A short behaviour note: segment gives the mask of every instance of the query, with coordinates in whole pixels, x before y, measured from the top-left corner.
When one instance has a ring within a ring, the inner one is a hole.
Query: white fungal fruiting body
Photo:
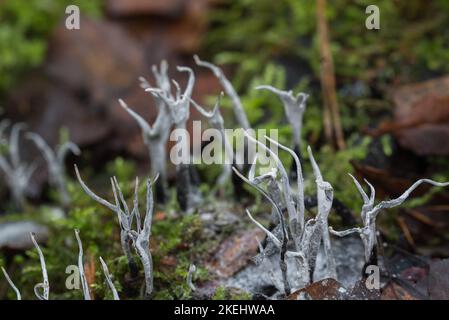
[[[133,219],[133,215],[129,211],[128,207],[125,201],[117,180],[115,177],[110,178],[115,201],[115,205],[103,199],[90,190],[81,178],[79,171],[75,164],[75,170],[77,178],[82,188],[91,198],[112,211],[116,214],[121,229],[120,234],[120,240],[123,252],[127,258],[129,266],[132,276],[136,276],[136,263],[132,255],[129,244],[131,239],[130,237],[131,223]],[[136,184],[137,186],[137,179]]]
[[[251,128],[245,112],[243,106],[239,97],[231,83],[225,76],[223,72],[220,68],[213,64],[205,61],[200,60],[198,56],[195,54],[194,59],[197,65],[210,69],[218,80],[222,86],[224,91],[230,98],[232,102],[233,110],[235,116],[237,121],[241,128],[248,130]]]
[[[188,273],[186,281],[188,286],[192,292],[196,291],[196,288],[194,284],[193,283],[193,277],[197,269],[195,265],[193,264],[192,263],[189,267]]]
[[[49,298],[49,289],[50,291],[48,277],[45,260],[44,256],[37,242],[33,233],[30,233],[31,239],[38,253],[38,254],[40,261],[42,273],[43,281],[42,283],[39,283],[34,286],[34,292],[38,299],[41,300],[48,300]],[[42,293],[41,293],[37,290],[42,289]]]
[[[230,157],[233,153],[233,149],[231,144],[225,132],[224,121],[220,111],[220,102],[224,92],[222,92],[219,97],[212,111],[207,111],[193,100],[191,101],[196,110],[208,120],[211,126],[219,131],[221,138],[221,142],[224,147],[224,153],[226,157]],[[223,165],[223,170],[222,174],[218,177],[217,182],[218,185],[224,185],[229,179],[232,173],[232,159],[227,158]]]
[[[293,132],[293,146],[300,148],[301,146],[301,136],[303,121],[303,116],[306,109],[306,102],[309,96],[309,95],[301,92],[294,96],[292,91],[283,91],[268,85],[263,85],[255,88],[258,90],[268,90],[272,92],[277,95],[282,102],[284,107],[284,112],[285,112],[287,121],[289,122],[292,128]]]
[[[410,195],[414,190],[422,184],[425,183],[441,187],[449,186],[449,182],[443,183],[438,182],[428,179],[421,179],[417,181],[410,187],[398,198],[386,201],[382,201],[375,206],[374,207],[375,195],[375,189],[366,179],[365,181],[370,188],[370,196],[368,196],[358,181],[351,175],[350,175],[363,199],[364,205],[362,206],[361,215],[363,227],[353,228],[343,231],[336,231],[332,229],[332,227],[329,228],[330,232],[335,235],[341,237],[354,233],[358,233],[359,234],[364,245],[365,261],[369,262],[373,252],[374,247],[377,245],[377,235],[376,220],[378,213],[384,209],[392,208],[401,205]]]
[[[16,294],[16,296],[17,300],[21,300],[21,294],[19,290],[15,285],[4,268],[2,266],[1,269],[7,281]]]
[[[144,142],[148,149],[151,163],[151,170],[152,176],[160,175],[159,182],[162,188],[161,192],[165,194],[167,187],[167,175],[166,171],[167,151],[167,144],[173,123],[169,108],[162,98],[157,95],[153,94],[156,101],[158,112],[155,122],[152,126],[141,116],[127,106],[123,100],[119,99],[120,104],[137,122],[141,129]],[[167,95],[171,95],[170,91],[171,87],[168,75],[168,63],[164,60],[162,60],[159,71],[155,65],[152,69],[158,88],[152,88],[148,81],[144,78],[140,77],[141,86],[144,90],[149,91],[154,90],[162,92]]]
[[[28,133],[27,137],[32,140],[41,151],[46,161],[48,167],[49,179],[50,184],[57,188],[61,201],[63,205],[69,205],[70,199],[66,186],[66,175],[64,161],[69,151],[76,155],[80,155],[81,151],[77,145],[71,142],[64,143],[58,146],[55,151],[51,149],[44,139],[39,135],[35,133]]]
[[[136,265],[130,249],[130,242],[131,242],[142,264],[144,271],[146,286],[145,293],[148,298],[153,290],[153,263],[149,245],[151,233],[152,217],[154,205],[152,186],[154,182],[147,180],[147,205],[143,223],[142,223],[138,205],[138,187],[139,181],[136,177],[134,190],[133,207],[130,211],[117,180],[114,176],[111,179],[112,188],[116,205],[114,205],[99,197],[88,188],[83,181],[76,166],[75,167],[76,174],[81,185],[85,192],[93,199],[116,213],[121,230],[121,244],[131,270],[135,269]],[[155,181],[158,179],[158,175],[153,180]]]
[[[255,176],[257,157],[251,167],[247,179],[235,169],[234,170],[242,179],[254,187],[266,197],[278,213],[281,224],[281,229],[285,231],[285,236],[281,239],[267,229],[257,221],[247,212],[249,219],[265,232],[268,238],[281,252],[281,256],[294,258],[298,266],[298,276],[302,282],[308,283],[313,280],[313,274],[319,249],[322,241],[324,248],[329,277],[337,278],[335,262],[332,252],[328,228],[328,217],[333,203],[333,190],[331,185],[323,179],[321,173],[310,149],[309,153],[316,180],[318,199],[318,212],[315,218],[304,221],[304,187],[302,171],[300,161],[294,151],[267,137],[266,139],[291,155],[296,163],[297,177],[297,196],[294,197],[286,170],[276,154],[261,142],[246,134],[250,142],[258,144],[262,151],[268,153],[275,164],[268,172],[259,176]],[[293,242],[294,250],[282,250],[291,235]],[[288,231],[282,223],[284,219],[283,207],[288,215],[289,225]],[[267,191],[263,190],[262,185],[264,181],[267,185]],[[284,287],[289,286],[285,276]]]
[[[107,266],[102,257],[100,257],[100,262],[102,266],[103,272],[105,276],[107,283],[109,287],[112,292],[114,300],[120,300],[119,296]]]
[[[169,90],[158,88],[147,88],[146,91],[151,93],[165,103],[168,108],[168,112],[175,129],[185,133],[187,128],[187,122],[190,116],[190,103],[195,82],[195,77],[191,68],[178,66],[177,69],[180,72],[184,72],[188,73],[188,83],[183,93],[177,81],[172,81],[177,90],[174,97]],[[191,212],[200,200],[199,194],[197,189],[193,184],[191,180],[191,167],[187,164],[181,163],[176,165],[177,177],[177,195],[181,208],[186,212]]]
[[[3,172],[7,186],[8,186],[15,205],[20,208],[25,204],[25,200],[30,180],[37,167],[35,163],[26,164],[21,161],[19,144],[20,132],[24,129],[25,125],[21,123],[13,124],[8,142],[4,136],[4,132],[9,125],[9,120],[3,120],[0,124],[0,138],[4,144],[6,144],[8,148],[9,160],[4,155],[0,154],[0,168]]]
[[[79,249],[78,262],[78,267],[84,298],[86,300],[91,300],[91,298],[88,281],[85,275],[83,257],[83,248],[82,243],[78,229],[75,229],[75,235],[78,245]]]

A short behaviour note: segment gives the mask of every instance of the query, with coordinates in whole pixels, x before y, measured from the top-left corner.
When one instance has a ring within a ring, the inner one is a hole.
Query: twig
[[[317,0],[317,6],[316,10],[317,14],[317,29],[320,48],[320,59],[321,63],[320,74],[321,85],[322,87],[325,107],[324,114],[324,124],[326,136],[329,142],[334,142],[334,136],[337,149],[345,149],[345,143],[341,124],[339,107],[338,105],[336,91],[336,85],[333,60],[329,42],[328,27],[325,15],[326,11],[326,0]]]

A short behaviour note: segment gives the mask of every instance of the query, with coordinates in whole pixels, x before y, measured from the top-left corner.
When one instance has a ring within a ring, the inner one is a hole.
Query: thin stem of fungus
[[[95,201],[106,207],[115,213],[117,217],[121,229],[120,236],[120,240],[122,249],[127,259],[131,274],[132,278],[137,276],[137,265],[132,255],[129,244],[130,238],[129,232],[131,227],[130,224],[132,221],[133,214],[130,214],[129,210],[127,206],[122,193],[119,186],[116,178],[111,178],[111,183],[115,201],[115,205],[105,200],[97,195],[92,191],[89,188],[82,179],[78,169],[75,164],[75,172],[78,180],[82,188],[88,196],[89,196]],[[123,211],[120,202],[121,200],[123,207]]]
[[[299,225],[299,229],[295,232],[299,235],[303,234],[302,233],[304,228],[304,221],[305,217],[304,216],[305,212],[304,195],[304,181],[302,171],[302,167],[299,158],[295,152],[289,148],[283,145],[267,136],[265,136],[266,139],[281,149],[287,152],[291,155],[294,160],[296,164],[297,190],[297,202],[296,200],[297,208],[296,207]]]
[[[194,264],[190,264],[188,272],[187,279],[186,281],[188,286],[192,292],[196,291],[196,288],[194,284],[193,283],[193,277],[195,273],[197,268],[196,267]]]
[[[0,124],[0,138],[4,144],[7,144],[9,159],[0,154],[0,168],[3,172],[5,176],[5,181],[10,191],[11,196],[15,205],[19,208],[24,207],[29,182],[36,168],[36,163],[26,164],[21,162],[19,146],[19,139],[20,131],[26,126],[20,122],[13,125],[10,133],[9,140],[4,137],[3,135],[10,122],[7,120],[3,120]]]
[[[158,179],[157,175],[152,183],[150,179],[147,180],[147,203],[146,212],[142,229],[137,231],[137,233],[132,233],[133,241],[136,251],[140,259],[143,266],[145,278],[146,285],[145,294],[146,297],[150,297],[152,293],[153,289],[153,264],[151,252],[149,247],[151,234],[152,219],[154,204],[152,188],[152,184]]]
[[[17,300],[21,300],[21,294],[20,292],[11,279],[6,271],[2,266],[1,269],[7,281],[16,294]]]
[[[277,248],[281,249],[282,245],[281,241],[279,241],[275,235],[267,229],[260,223],[253,218],[249,210],[247,209],[246,208],[246,212],[251,221],[257,225],[261,230],[265,232],[265,233],[273,242],[276,246]]]
[[[209,62],[203,61],[196,55],[194,55],[194,59],[197,65],[203,67],[210,69],[219,81],[223,88],[223,89],[230,98],[232,102],[233,109],[235,117],[236,117],[237,121],[242,128],[246,130],[250,129],[250,125],[245,112],[243,106],[239,97],[230,81],[226,78],[223,72],[220,68],[213,64]]]
[[[78,243],[79,251],[78,262],[78,266],[82,287],[84,298],[86,300],[91,300],[91,297],[89,289],[89,285],[86,278],[84,270],[83,255],[83,248],[78,229],[75,229],[75,233],[76,239]]]
[[[42,270],[43,282],[41,283],[36,284],[34,288],[34,292],[38,299],[41,300],[48,300],[49,298],[49,284],[48,277],[45,260],[44,256],[35,238],[35,234],[34,233],[30,233],[31,239],[38,253]],[[42,295],[38,290],[38,289],[42,289],[43,290]]]
[[[309,95],[301,92],[294,96],[292,91],[284,91],[268,85],[256,86],[256,90],[268,90],[276,94],[283,103],[285,115],[293,130],[293,147],[300,150],[301,146],[301,134],[303,122],[303,116],[306,109],[306,102],[309,96]]]
[[[319,167],[314,158],[311,148],[309,145],[308,150],[310,160],[316,180],[317,191],[318,213],[316,217],[317,227],[322,231],[322,238],[329,276],[336,279],[336,265],[332,250],[328,227],[328,218],[333,202],[333,189],[330,183],[326,181],[324,181]],[[322,239],[318,240],[317,247]]]
[[[102,257],[99,258],[101,263],[106,280],[109,287],[112,292],[114,300],[120,300],[118,293],[113,282],[112,278],[110,274],[107,266]]]
[[[77,145],[71,142],[67,142],[57,147],[55,151],[51,149],[45,140],[39,135],[35,133],[27,133],[27,137],[34,142],[41,151],[45,159],[47,164],[49,177],[49,181],[52,186],[56,187],[59,193],[63,205],[69,205],[70,199],[66,186],[65,175],[65,168],[64,164],[65,158],[69,151],[76,155],[80,155],[81,151]]]
[[[224,121],[222,116],[220,112],[220,104],[223,93],[222,91],[218,98],[212,111],[207,111],[197,103],[194,100],[190,99],[192,104],[200,114],[204,116],[209,122],[213,128],[219,130],[221,137],[222,146],[224,146],[225,161],[223,165],[223,170],[222,174],[218,177],[217,181],[218,185],[222,185],[226,183],[230,177],[232,172],[232,161],[233,149],[226,135],[224,125]]]
[[[297,227],[300,220],[297,212],[295,208],[295,204],[291,193],[291,189],[287,172],[284,167],[282,163],[276,154],[262,143],[253,137],[246,131],[244,131],[244,135],[251,141],[256,144],[265,151],[269,153],[270,157],[275,161],[277,169],[279,170],[281,177],[280,181],[282,186],[282,190],[287,211],[289,220],[289,225],[290,231],[294,236],[298,236],[298,229]]]

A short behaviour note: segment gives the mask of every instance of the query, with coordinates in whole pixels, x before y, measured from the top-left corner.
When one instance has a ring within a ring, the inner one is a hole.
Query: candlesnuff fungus
[[[29,165],[22,162],[20,156],[19,138],[20,132],[25,126],[23,123],[17,123],[12,126],[9,141],[4,137],[4,132],[9,125],[9,120],[3,120],[0,124],[0,138],[7,147],[9,156],[9,160],[6,159],[4,155],[0,153],[0,168],[3,172],[7,186],[8,186],[13,200],[16,206],[20,208],[25,204],[25,198],[31,177],[36,168],[35,162]]]
[[[151,163],[151,172],[153,176],[161,171],[160,178],[156,187],[156,194],[158,199],[163,203],[165,202],[167,190],[167,184],[166,163],[167,159],[166,154],[167,153],[166,148],[167,143],[170,132],[171,122],[167,109],[164,103],[160,104],[157,118],[153,126],[149,125],[143,118],[127,106],[127,105],[123,100],[119,99],[120,104],[137,122],[141,126],[144,142],[148,149]]]
[[[106,281],[109,287],[112,292],[114,300],[120,300],[118,293],[113,282],[112,278],[110,274],[107,266],[102,257],[99,257],[102,267],[104,275],[105,275]]]
[[[209,62],[203,61],[196,55],[194,55],[194,59],[197,65],[203,67],[210,69],[219,81],[225,92],[230,98],[232,102],[233,111],[236,119],[240,127],[246,130],[251,128],[242,104],[240,99],[233,86],[229,80],[225,76],[222,70],[217,66]]]
[[[195,82],[195,77],[191,68],[178,66],[177,70],[181,72],[185,72],[189,74],[188,83],[183,93],[177,82],[172,81],[176,88],[176,92],[175,97],[168,91],[158,88],[148,88],[144,90],[150,92],[164,102],[168,107],[169,113],[171,120],[179,134],[185,134],[187,127],[187,121],[190,115],[190,102]],[[200,200],[199,192],[193,181],[193,167],[189,158],[189,164],[182,161],[176,165],[177,189],[177,196],[181,209],[188,212],[194,208]],[[185,149],[190,150],[190,141],[186,141],[189,139],[180,139],[188,144]]]
[[[110,178],[115,200],[115,205],[103,199],[90,190],[81,178],[79,171],[76,165],[74,165],[77,178],[83,189],[91,198],[112,211],[117,215],[118,221],[121,229],[120,236],[122,249],[127,259],[131,274],[132,277],[136,277],[138,272],[136,263],[132,255],[130,248],[130,234],[131,226],[134,214],[134,212],[130,212],[124,198],[116,178],[114,177]],[[136,189],[137,187],[137,179],[136,181]]]
[[[205,117],[209,122],[211,126],[219,131],[221,136],[221,141],[219,141],[224,148],[225,161],[223,165],[223,170],[222,174],[218,177],[217,184],[222,185],[226,183],[230,177],[232,173],[232,160],[233,150],[232,146],[227,137],[225,132],[224,121],[220,111],[220,106],[221,98],[223,95],[223,91],[218,98],[212,111],[207,111],[193,100],[190,100],[199,113]]]
[[[212,71],[213,75],[217,78],[226,94],[231,100],[234,116],[236,120],[239,127],[245,130],[250,130],[251,128],[245,111],[242,103],[239,97],[232,84],[226,77],[221,69],[217,66],[209,62],[203,61],[196,55],[194,55],[195,63],[199,66],[207,68]],[[245,191],[242,186],[242,181],[235,175],[232,176],[232,181],[234,188],[234,193],[237,199],[239,199],[241,194]],[[238,168],[239,172],[246,172],[247,166],[243,164],[234,162],[233,165]],[[248,161],[244,161],[244,163],[250,163],[251,161],[248,154],[244,154],[244,158],[248,158]],[[245,138],[244,143],[243,150],[247,150],[247,144],[249,142]]]
[[[333,189],[330,183],[323,180],[321,172],[315,160],[310,146],[308,146],[308,152],[310,161],[312,166],[317,188],[317,200],[318,212],[315,218],[315,228],[319,234],[321,233],[327,265],[328,276],[335,279],[337,278],[336,266],[334,257],[332,251],[328,227],[328,217],[332,207],[333,197]],[[313,271],[311,271],[311,277],[313,277]],[[319,245],[314,248],[318,249]],[[316,237],[320,237],[318,233]],[[314,267],[314,262],[312,264]]]
[[[120,104],[137,122],[141,129],[144,142],[148,149],[151,163],[151,175],[155,177],[158,173],[160,177],[156,185],[156,198],[161,203],[165,203],[167,188],[167,175],[166,171],[167,151],[166,147],[170,133],[172,124],[172,119],[169,112],[168,107],[164,100],[156,95],[152,95],[156,100],[158,112],[155,122],[152,126],[138,114],[127,106],[123,100],[119,99]],[[164,59],[160,65],[160,71],[155,65],[151,68],[157,84],[157,89],[170,95],[171,87],[168,75],[168,64]],[[153,88],[144,77],[140,77],[141,87],[145,90]]]
[[[194,264],[190,264],[186,281],[188,286],[191,290],[192,292],[196,291],[196,288],[194,284],[193,283],[193,277],[196,271],[196,267]]]
[[[46,266],[45,259],[41,250],[35,238],[35,237],[34,233],[30,233],[31,239],[38,253],[38,254],[40,261],[42,271],[43,281],[42,283],[39,283],[34,286],[34,292],[38,299],[41,300],[48,300],[49,298],[49,283],[47,271]],[[40,290],[38,289],[42,289],[42,293],[38,291]]]
[[[129,232],[132,240],[133,245],[141,261],[144,271],[145,281],[146,285],[145,292],[145,296],[149,298],[153,290],[153,265],[152,256],[149,248],[154,205],[154,201],[152,189],[152,184],[158,180],[158,175],[153,179],[153,183],[149,178],[147,181],[146,208],[145,217],[144,216],[143,226],[141,226],[138,205],[138,179],[136,179],[136,185],[134,199],[134,206],[131,214],[136,217],[136,229]]]
[[[306,103],[309,95],[301,92],[295,96],[291,90],[287,91],[280,90],[271,86],[267,85],[256,86],[256,90],[268,90],[272,92],[277,95],[282,102],[284,107],[286,118],[292,128],[293,146],[293,150],[300,158],[300,154],[302,145],[301,138],[303,122],[303,116],[306,109]],[[293,161],[292,172],[294,174],[296,173],[295,164]]]
[[[133,205],[131,212],[127,205],[117,180],[114,176],[111,179],[112,188],[116,205],[114,205],[103,199],[98,196],[89,189],[82,180],[76,165],[75,169],[77,177],[84,191],[93,199],[116,213],[119,223],[121,231],[121,242],[122,248],[128,260],[128,264],[133,276],[137,276],[137,266],[130,250],[130,242],[131,242],[143,266],[146,286],[145,294],[148,298],[153,290],[153,265],[151,253],[149,247],[149,242],[151,234],[152,217],[154,205],[152,187],[153,183],[157,181],[158,177],[157,175],[152,183],[150,179],[147,180],[146,210],[144,218],[143,225],[142,224],[141,218],[138,206],[138,187],[139,181],[137,176],[135,182]]]
[[[248,179],[243,176],[234,168],[234,172],[246,182],[248,183],[261,193],[271,204],[277,217],[279,225],[276,230],[277,236],[264,227],[253,218],[247,209],[247,213],[250,219],[260,228],[265,232],[270,241],[267,242],[267,248],[264,252],[265,255],[270,255],[276,253],[273,247],[273,244],[279,253],[279,263],[283,280],[284,291],[286,295],[290,295],[291,289],[287,275],[287,265],[286,260],[288,247],[289,233],[294,239],[297,229],[298,223],[297,213],[295,209],[287,175],[283,166],[276,154],[259,141],[255,139],[245,131],[245,136],[252,142],[258,144],[261,149],[269,154],[276,164],[276,168],[272,168],[268,173],[255,177],[255,168],[257,160],[257,154],[249,171],[249,175]],[[303,262],[304,258],[301,252],[297,254],[289,254],[296,259]],[[289,221],[289,231],[286,225],[284,214],[284,208],[287,209]],[[267,182],[267,191],[263,190],[261,186],[262,182]],[[280,171],[280,181],[277,181],[277,175]],[[270,249],[268,246],[272,244]]]
[[[295,96],[292,91],[284,91],[268,85],[263,85],[255,87],[258,90],[268,90],[272,92],[277,95],[282,102],[284,107],[284,111],[287,119],[291,126],[293,131],[293,148],[301,148],[301,134],[303,122],[303,116],[306,109],[306,102],[309,96],[310,95],[300,92]]]
[[[298,184],[297,196],[294,196],[292,191],[287,173],[282,163],[274,152],[259,141],[245,133],[250,141],[255,143],[260,147],[260,151],[267,152],[276,165],[268,173],[255,177],[255,162],[251,168],[247,179],[234,168],[236,174],[259,191],[272,205],[279,218],[279,225],[271,232],[258,222],[247,212],[250,219],[268,235],[267,245],[264,251],[264,255],[271,255],[275,252],[269,245],[276,247],[281,253],[281,269],[283,276],[284,288],[289,288],[286,276],[286,271],[282,270],[282,265],[287,257],[294,258],[298,265],[298,276],[305,282],[312,282],[316,263],[316,259],[321,242],[323,240],[328,273],[332,277],[336,277],[335,262],[332,254],[328,230],[328,217],[332,204],[333,194],[331,185],[324,180],[309,148],[310,159],[314,170],[318,192],[318,212],[316,217],[304,222],[304,188],[300,161],[294,151],[267,137],[265,138],[291,155],[296,163]],[[287,250],[287,239],[292,239],[293,249]],[[289,223],[286,227],[284,214],[287,213]],[[261,186],[261,182],[267,183],[267,192]]]
[[[7,281],[16,294],[16,296],[17,300],[21,300],[21,294],[20,292],[11,279],[6,271],[2,266],[1,268],[3,273]]]
[[[91,300],[89,285],[87,281],[87,279],[85,275],[83,257],[83,248],[79,233],[80,233],[78,229],[75,229],[75,235],[78,245],[79,249],[78,262],[78,266],[80,278],[81,281],[84,298],[86,300]]]
[[[56,187],[59,193],[61,202],[65,206],[70,203],[70,198],[67,191],[65,177],[66,179],[65,165],[64,161],[69,151],[78,156],[81,152],[78,146],[72,142],[66,142],[56,147],[56,150],[52,150],[43,138],[39,135],[35,133],[27,133],[27,137],[33,141],[42,152],[48,167],[49,181],[52,186]]]
[[[410,187],[398,198],[381,202],[374,206],[375,196],[375,189],[372,184],[365,180],[370,189],[370,195],[369,197],[360,184],[352,175],[350,175],[363,199],[364,203],[361,210],[361,215],[363,227],[357,227],[342,231],[336,231],[332,229],[332,227],[329,228],[330,232],[335,235],[341,237],[354,233],[358,233],[359,234],[364,245],[365,261],[367,264],[372,259],[377,259],[373,257],[374,249],[377,245],[377,239],[376,235],[377,231],[376,226],[376,220],[377,216],[381,210],[395,207],[401,205],[417,187],[423,183],[427,183],[436,186],[442,187],[449,186],[449,182],[443,183],[438,182],[428,179],[421,179],[417,181]]]

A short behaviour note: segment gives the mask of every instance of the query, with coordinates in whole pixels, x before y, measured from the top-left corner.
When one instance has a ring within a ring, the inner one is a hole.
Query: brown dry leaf
[[[327,278],[313,283],[302,289],[296,291],[286,298],[289,300],[309,299],[313,300],[341,300],[347,298],[347,289],[343,287],[343,285],[336,280],[331,278]]]
[[[392,282],[386,286],[382,291],[381,297],[381,300],[416,300],[418,299],[414,296],[408,291],[401,286],[393,282]]]
[[[374,130],[373,134],[377,135],[389,132],[394,134],[401,146],[414,152],[419,155],[449,155],[449,145],[447,141],[449,137],[449,76],[435,79],[419,83],[406,85],[398,88],[393,91],[393,100],[395,104],[394,115],[394,120],[380,125],[379,129]]]
[[[157,221],[162,221],[166,219],[166,215],[165,212],[159,211],[154,215],[154,220]]]
[[[160,264],[164,266],[171,267],[173,267],[177,265],[177,260],[175,256],[168,255],[170,256],[165,256],[161,259]]]
[[[238,271],[248,263],[258,252],[258,246],[257,239],[262,242],[265,237],[265,233],[258,228],[251,229],[232,236],[222,242],[212,261],[206,265],[208,269],[220,277],[229,277]]]

